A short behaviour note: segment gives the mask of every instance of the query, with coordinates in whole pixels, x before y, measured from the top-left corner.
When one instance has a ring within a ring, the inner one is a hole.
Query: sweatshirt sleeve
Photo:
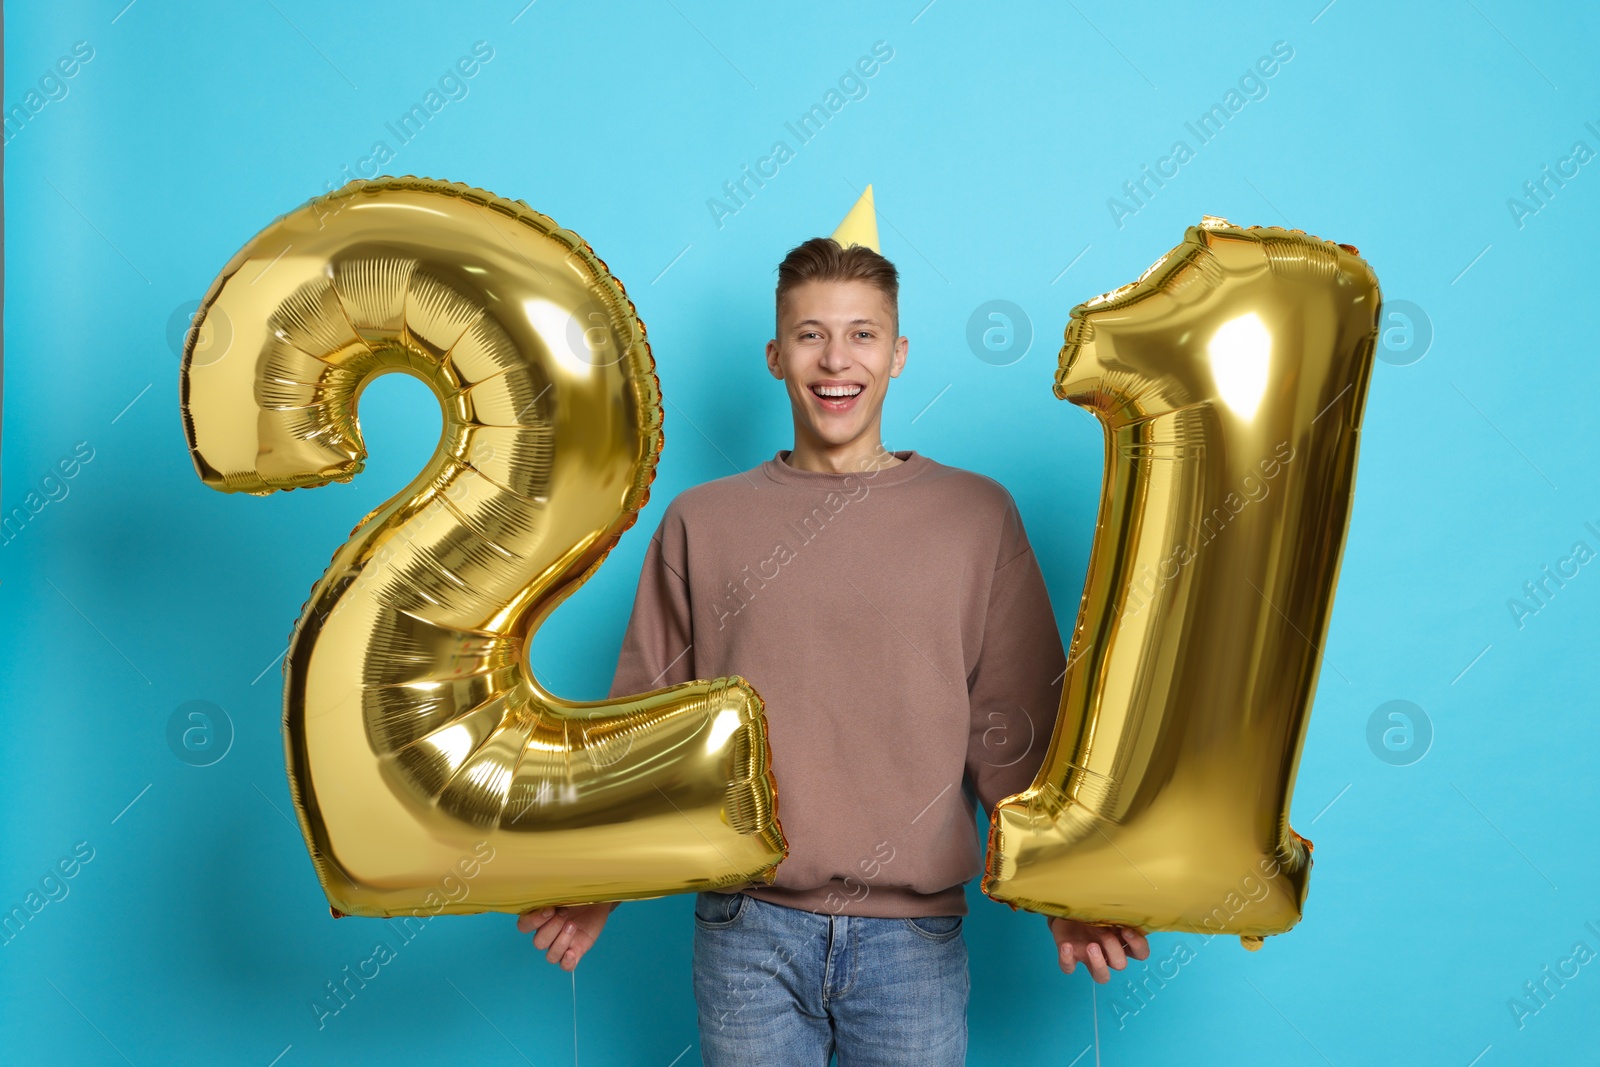
[[[613,698],[636,695],[695,679],[692,645],[691,606],[685,574],[686,566],[681,524],[675,509],[670,507],[647,550],[609,695]]]
[[[968,679],[971,720],[966,770],[977,798],[987,814],[1005,797],[1028,788],[1043,762],[1057,718],[1066,663],[1062,643],[1039,564],[1030,545],[1014,502],[1009,503],[1005,536],[992,580],[978,663]]]

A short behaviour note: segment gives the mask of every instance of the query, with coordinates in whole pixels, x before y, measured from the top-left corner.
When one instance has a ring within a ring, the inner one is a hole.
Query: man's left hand
[[[1060,917],[1050,917],[1048,923],[1058,949],[1058,961],[1063,973],[1072,974],[1080,961],[1086,964],[1093,979],[1102,984],[1109,982],[1111,969],[1123,970],[1129,957],[1140,960],[1146,959],[1150,953],[1144,932],[1133,927],[1095,925]]]

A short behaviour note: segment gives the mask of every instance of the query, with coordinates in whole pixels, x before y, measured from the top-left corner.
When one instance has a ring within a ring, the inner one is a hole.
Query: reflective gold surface
[[[405,177],[354,183],[277,219],[234,256],[210,288],[185,351],[181,389],[185,429],[197,472],[213,489],[259,494],[349,480],[362,469],[365,452],[356,415],[360,391],[376,376],[398,370],[426,381],[444,407],[443,434],[433,458],[406,489],[362,520],[312,590],[285,656],[284,738],[291,792],[317,874],[335,913],[366,915],[527,910],[546,904],[641,898],[771,878],[787,849],[779,826],[761,698],[738,677],[697,681],[619,701],[569,702],[543,690],[527,666],[526,650],[542,620],[596,570],[647,499],[662,441],[659,385],[643,326],[621,285],[581,238],[524,205],[457,184]]]
[[[1288,827],[1290,800],[1329,623],[1354,490],[1360,422],[1372,367],[1380,300],[1376,277],[1354,249],[1278,228],[1237,228],[1209,216],[1137,281],[1072,309],[1053,391],[1094,414],[1103,426],[1106,448],[1097,527],[1064,682],[1058,729],[1034,786],[996,807],[982,889],[993,898],[1043,913],[1156,930],[1238,934],[1248,947],[1299,922],[1308,884],[1311,844]]]

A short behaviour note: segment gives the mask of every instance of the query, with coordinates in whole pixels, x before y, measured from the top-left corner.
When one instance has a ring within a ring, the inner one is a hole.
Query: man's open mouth
[[[811,391],[820,398],[830,401],[839,401],[851,399],[860,394],[865,387],[858,383],[851,383],[846,385],[814,385],[810,386]]]

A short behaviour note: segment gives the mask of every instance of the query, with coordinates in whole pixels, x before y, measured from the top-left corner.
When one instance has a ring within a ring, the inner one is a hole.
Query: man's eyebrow
[[[859,318],[851,320],[847,325],[853,326],[859,324],[874,325],[879,325],[878,320],[870,318]],[[820,320],[814,319],[806,319],[798,322],[794,325],[797,327],[809,325],[823,326],[827,325]]]

